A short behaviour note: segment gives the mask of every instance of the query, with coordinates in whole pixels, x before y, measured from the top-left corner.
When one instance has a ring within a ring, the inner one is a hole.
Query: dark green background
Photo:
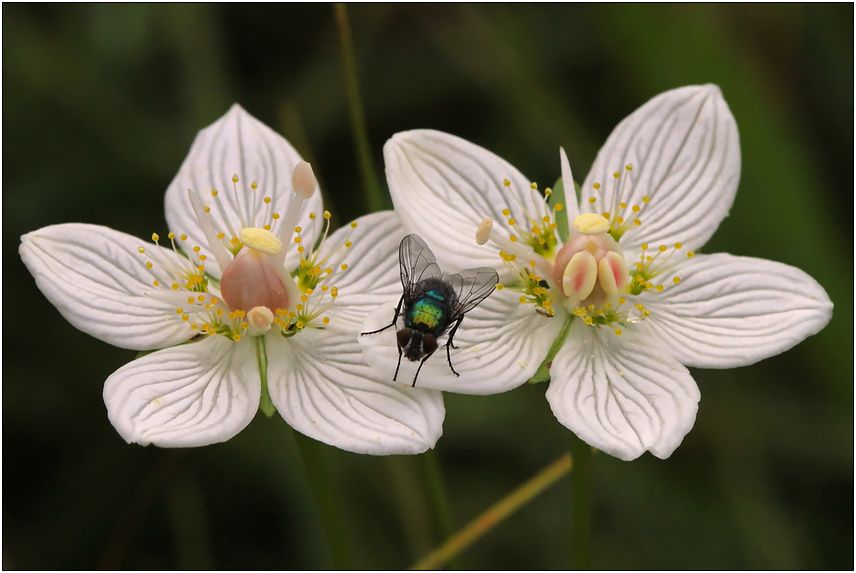
[[[593,566],[617,568],[853,568],[853,131],[853,9],[851,5],[379,6],[349,7],[359,74],[375,162],[382,175],[381,144],[396,131],[423,126],[451,131],[505,156],[531,178],[548,183],[558,176],[557,146],[564,144],[580,179],[613,125],[650,97],[665,89],[705,81],[719,84],[740,126],[744,172],[733,211],[705,250],[769,258],[798,266],[820,280],[837,306],[825,331],[782,355],[739,370],[694,372],[703,394],[696,427],[665,463],[649,455],[628,464],[601,454],[594,459]],[[139,236],[165,231],[162,196],[198,129],[218,118],[234,100],[283,134],[313,163],[339,222],[365,212],[349,121],[335,22],[331,6],[78,5],[35,6],[3,5],[3,566],[7,568],[312,568],[329,566],[324,537],[295,440],[283,420],[259,418],[229,443],[184,452],[125,445],[109,424],[101,397],[103,379],[134,356],[75,331],[39,293],[16,253],[19,235],[47,224],[78,221],[103,224]],[[570,435],[551,415],[540,386],[528,386],[497,397],[448,396],[445,434],[437,448],[457,523],[461,524],[565,451]],[[437,542],[418,458],[370,458],[322,448],[330,478],[340,493],[355,567],[404,568]],[[565,479],[464,554],[461,565],[478,568],[560,568],[569,564],[569,485]]]

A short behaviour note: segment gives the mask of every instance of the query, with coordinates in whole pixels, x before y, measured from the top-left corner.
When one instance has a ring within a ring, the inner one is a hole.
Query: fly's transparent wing
[[[493,269],[486,266],[481,268],[469,269],[456,274],[449,275],[444,279],[453,289],[457,296],[457,300],[450,310],[450,317],[456,319],[474,308],[494,291],[499,281],[498,273]]]
[[[404,289],[405,298],[408,298],[415,285],[421,281],[430,278],[442,278],[442,273],[432,252],[422,239],[414,234],[404,236],[400,244],[399,253],[401,281]]]

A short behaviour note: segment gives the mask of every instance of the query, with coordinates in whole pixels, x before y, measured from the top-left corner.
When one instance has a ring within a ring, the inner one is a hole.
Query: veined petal
[[[334,327],[358,332],[366,315],[384,301],[401,292],[398,252],[399,245],[405,234],[398,217],[393,211],[384,211],[357,218],[356,227],[346,226],[339,229],[324,242],[318,258],[338,266],[330,281],[339,291],[338,297],[330,311]],[[347,265],[346,270],[341,270],[341,264]],[[351,247],[345,247],[345,243],[350,243]]]
[[[660,295],[646,302],[651,314],[642,325],[663,341],[677,359],[685,365],[712,368],[726,368],[747,365],[783,352],[824,328],[831,318],[832,304],[823,288],[809,275],[797,268],[768,260],[720,254],[696,256],[680,265],[673,272],[681,278],[679,284],[670,286]]]
[[[261,385],[252,346],[249,341],[236,343],[219,336],[212,336],[201,341],[154,352],[125,365],[109,377],[104,386],[104,398],[110,421],[126,441],[143,445],[152,444],[163,447],[194,447],[225,441],[234,436],[251,422],[259,406]]]
[[[530,304],[520,304],[518,294],[506,289],[493,293],[475,309],[467,313],[453,340],[457,348],[450,351],[452,364],[461,377],[456,376],[449,367],[445,345],[447,337],[440,337],[437,351],[426,361],[419,374],[416,387],[468,394],[486,395],[505,392],[523,384],[538,370],[561,326],[562,318],[547,318],[535,312]],[[384,381],[391,383],[398,361],[396,330],[403,325],[400,319],[398,325],[380,333],[360,336],[366,362],[373,366]],[[370,314],[363,325],[363,332],[375,331],[391,322],[398,299],[391,299]],[[410,387],[420,362],[410,362],[403,355],[396,383]]]
[[[352,452],[378,455],[417,454],[433,447],[441,435],[445,411],[441,393],[432,390],[396,387],[383,383],[379,374],[363,362],[356,334],[328,329],[307,329],[292,338],[284,339],[278,335],[268,335],[268,379],[271,398],[283,418],[297,431],[330,445]]]
[[[573,225],[576,218],[580,212],[576,194],[576,189],[574,185],[574,180],[570,164],[564,149],[560,147],[560,159],[561,177],[565,202],[566,215],[569,229],[573,229]]]
[[[516,168],[488,150],[453,135],[433,130],[414,130],[395,134],[383,147],[387,179],[395,208],[406,230],[418,234],[447,266],[443,270],[450,272],[480,266],[496,267],[499,263],[498,249],[492,245],[480,246],[475,243],[474,236],[478,225],[487,217],[493,218],[496,224],[510,235],[512,231],[502,210],[507,208],[518,221],[528,225],[530,218],[539,221],[550,213],[542,196],[530,187],[530,182]],[[504,185],[505,178],[511,183],[508,189]]]
[[[22,236],[19,251],[21,258],[35,279],[39,289],[71,324],[80,330],[112,345],[135,350],[144,350],[170,346],[191,338],[195,333],[175,314],[175,305],[145,294],[155,290],[152,282],[160,277],[161,268],[147,269],[145,262],[154,259],[178,266],[180,257],[172,251],[149,244],[145,247],[149,254],[141,254],[137,250],[146,243],[136,237],[101,226],[82,224],[63,224],[45,227]],[[151,251],[156,251],[157,257],[151,257]]]
[[[184,162],[167,190],[165,199],[166,217],[170,228],[177,234],[186,233],[189,239],[181,247],[188,252],[195,244],[202,247],[201,253],[207,255],[206,271],[219,278],[221,271],[208,245],[208,241],[192,207],[187,190],[197,193],[204,205],[210,208],[210,216],[227,241],[231,236],[238,237],[241,227],[261,227],[270,223],[275,234],[290,204],[297,205],[292,188],[292,173],[301,157],[288,141],[235,104],[227,113],[211,125],[198,133]],[[299,221],[304,221],[310,212],[321,214],[323,208],[320,192],[316,192],[309,200],[301,203]],[[318,226],[307,226],[302,235],[307,244],[313,244],[317,236]],[[291,249],[288,261],[291,269],[297,262],[297,253]],[[278,213],[278,219],[273,219],[273,213]],[[216,197],[212,195],[212,189],[217,191]]]
[[[698,248],[710,238],[732,205],[739,180],[741,164],[739,138],[735,121],[718,87],[714,85],[685,87],[665,92],[653,98],[626,118],[615,128],[598,154],[583,187],[583,209],[593,213],[608,210],[613,197],[614,173],[620,173],[623,189],[619,198],[629,206],[619,211],[628,222],[637,216],[642,223],[638,226],[630,226],[620,242],[625,249],[637,247],[644,242],[656,245],[682,242],[690,248]],[[634,204],[642,209],[635,215],[630,209]],[[602,186],[600,193],[592,189],[596,182]],[[599,198],[592,204],[587,201],[592,196]],[[624,172],[627,165],[632,166],[632,171]]]
[[[616,336],[610,328],[590,328],[580,321],[575,321],[565,343],[550,366],[551,380],[546,396],[553,412],[559,421],[592,446],[623,460],[635,459],[647,450],[662,459],[669,457],[694,425],[700,393],[689,372],[653,340],[649,343],[633,331]]]

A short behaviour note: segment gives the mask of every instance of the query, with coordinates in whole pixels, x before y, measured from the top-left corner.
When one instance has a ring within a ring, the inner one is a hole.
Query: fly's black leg
[[[397,376],[399,372],[401,362],[402,354],[402,349],[399,345],[398,348],[398,360],[395,372],[392,380],[395,381],[397,380]]]
[[[391,327],[394,327],[396,323],[398,317],[404,300],[404,296],[403,294],[398,303],[391,323],[377,330],[368,332],[362,332],[360,336],[376,334],[386,330]]]
[[[448,341],[446,345],[447,355],[447,361],[451,370],[455,375],[459,377],[460,375],[454,368],[452,364],[450,353],[451,348],[458,349],[453,343],[453,339],[457,329],[463,320],[463,315],[457,321],[450,331]]]
[[[425,356],[420,362],[419,367],[418,367],[412,383],[411,387],[415,387],[418,376],[421,369],[424,364],[433,354],[433,351],[432,353]]]

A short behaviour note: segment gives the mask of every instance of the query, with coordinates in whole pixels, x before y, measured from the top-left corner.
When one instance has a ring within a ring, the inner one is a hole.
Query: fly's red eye
[[[437,342],[435,337],[431,334],[425,334],[423,338],[423,350],[426,354],[430,354],[434,352],[437,348]]]
[[[399,348],[405,348],[408,344],[411,338],[412,334],[412,330],[408,328],[404,328],[397,332],[397,340]]]

